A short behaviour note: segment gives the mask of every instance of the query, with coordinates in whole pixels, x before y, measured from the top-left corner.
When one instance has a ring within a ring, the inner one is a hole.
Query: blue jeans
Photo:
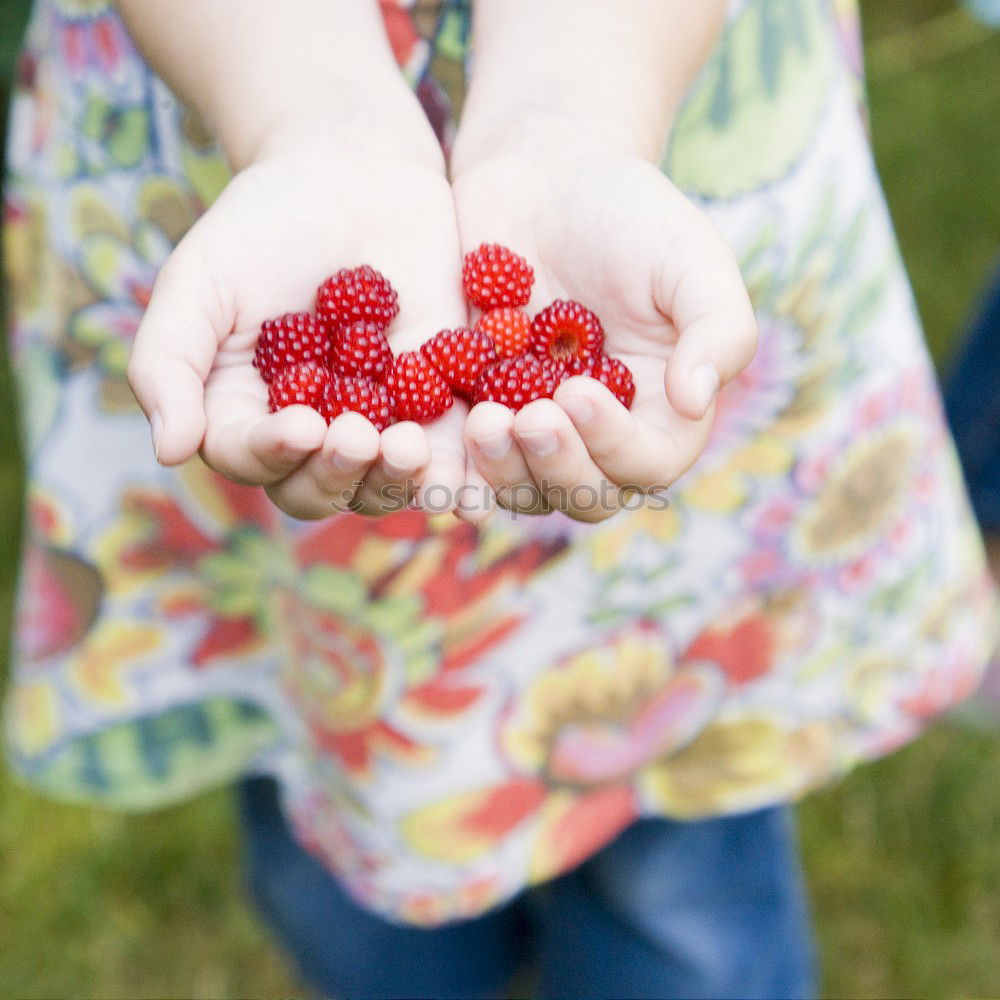
[[[979,314],[970,327],[965,340],[960,347],[944,385],[944,403],[975,511],[983,530],[993,533],[1000,532],[1000,270],[998,270]]]
[[[801,998],[815,995],[811,936],[790,811],[776,807],[744,815],[689,823],[652,819],[639,821],[582,866],[478,918],[429,930],[394,924],[359,907],[317,861],[294,842],[282,818],[272,781],[257,778],[241,785],[239,796],[245,835],[245,859],[250,892],[264,916],[295,961],[304,981],[328,996],[353,998],[468,998],[501,996],[521,964],[530,960],[538,975],[538,996],[555,998],[624,997]]]

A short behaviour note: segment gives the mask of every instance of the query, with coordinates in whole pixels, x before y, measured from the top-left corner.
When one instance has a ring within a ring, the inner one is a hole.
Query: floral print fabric
[[[395,919],[426,925],[473,915],[580,862],[641,815],[692,817],[744,810],[792,798],[900,745],[974,688],[996,637],[995,605],[910,294],[866,143],[855,7],[830,0],[748,0],[734,3],[725,33],[684,105],[662,167],[719,225],[739,254],[761,325],[761,348],[749,368],[723,392],[710,449],[663,504],[624,514],[598,527],[498,515],[482,529],[410,511],[375,522],[348,515],[305,526],[281,517],[258,490],[233,486],[196,461],[174,472],[156,466],[145,423],[124,382],[124,363],[158,266],[228,179],[215,142],[141,62],[107,0],[39,0],[20,63],[13,108],[4,232],[13,308],[10,332],[30,468],[29,519],[6,742],[18,772],[52,795],[128,808],[151,808],[249,772],[276,774],[297,833],[365,904]],[[468,3],[382,2],[396,56],[446,146],[461,102],[470,14]]]

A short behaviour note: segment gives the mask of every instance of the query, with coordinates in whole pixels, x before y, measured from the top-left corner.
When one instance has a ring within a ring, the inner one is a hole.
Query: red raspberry
[[[276,373],[286,368],[307,362],[325,363],[330,340],[314,316],[308,313],[289,313],[277,318],[267,320],[262,324],[256,347],[253,363],[266,383],[270,383]]]
[[[360,322],[351,325],[334,339],[330,369],[335,374],[356,377],[370,378],[382,382],[392,363],[392,352],[384,332],[373,322]]]
[[[484,244],[465,256],[463,267],[463,283],[467,299],[484,311],[500,307],[522,307],[528,304],[535,274],[526,260],[505,247],[495,244]]]
[[[421,352],[442,376],[452,390],[465,397],[471,397],[484,369],[498,359],[492,339],[482,331],[460,328],[455,330],[442,330],[421,347]]]
[[[333,374],[327,386],[320,412],[330,423],[342,413],[350,411],[366,417],[380,433],[394,422],[391,399],[385,386],[370,379]]]
[[[476,329],[490,336],[494,342],[497,353],[500,358],[521,356],[527,352],[531,341],[531,321],[525,310],[518,308],[499,308],[485,312],[476,325]]]
[[[595,314],[577,302],[557,300],[537,315],[533,321],[531,331],[532,336],[531,349],[540,358],[550,357],[565,361],[576,358],[586,362],[596,357],[602,349],[604,333],[600,320]]]
[[[570,376],[565,363],[556,359],[550,358],[541,359],[541,364],[546,376],[551,382],[554,392],[557,387]]]
[[[630,370],[619,360],[602,353],[596,360],[589,374],[593,378],[605,385],[626,408],[630,408],[635,397],[635,384]]]
[[[529,355],[518,358],[504,359],[491,366],[480,379],[474,398],[475,402],[491,401],[503,404],[513,410],[519,410],[536,399],[552,397],[555,387],[554,377],[541,362]]]
[[[443,414],[453,403],[453,398],[447,383],[426,357],[418,352],[404,352],[397,356],[385,380],[385,384],[393,400],[395,416],[400,420],[412,420],[422,423],[428,422]]]
[[[312,361],[286,368],[275,373],[269,387],[269,408],[272,413],[284,408],[295,405],[307,405],[320,412],[331,376],[327,369]]]
[[[386,330],[399,311],[397,294],[388,281],[381,273],[367,265],[352,269],[342,269],[323,283],[317,291],[316,311],[319,318],[333,334],[357,322],[372,322],[382,331]]]
[[[543,367],[553,380],[556,387],[564,381],[571,377],[590,374],[592,368],[596,359],[571,358],[564,360],[548,357],[540,359]]]

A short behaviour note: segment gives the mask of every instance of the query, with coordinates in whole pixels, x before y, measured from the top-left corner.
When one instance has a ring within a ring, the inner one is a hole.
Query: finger
[[[279,482],[304,463],[308,457],[322,446],[326,432],[326,422],[316,411],[304,406],[294,406],[279,411],[221,425],[212,422],[206,431],[202,454],[206,464],[230,480],[246,485],[270,486]]]
[[[630,412],[601,384],[584,376],[568,380],[559,387],[554,398],[567,414],[579,433],[593,461],[608,479],[624,489],[652,492],[666,489],[690,467],[701,452],[711,430],[711,420],[691,421],[669,411],[662,404],[662,397],[643,403],[637,402]]]
[[[187,238],[180,243],[158,274],[151,298],[136,335],[127,371],[128,382],[150,423],[157,460],[166,465],[175,465],[187,460],[197,452],[205,433],[204,385],[212,366],[220,337],[228,331],[211,278],[194,241]]]
[[[489,484],[499,504],[508,509],[526,513],[542,512],[544,507],[543,499],[520,448],[514,438],[514,412],[498,403],[484,402],[474,407],[468,417],[465,430],[467,446],[480,473]]]
[[[737,375],[752,360],[757,344],[757,327],[751,303],[734,253],[723,237],[700,211],[688,204],[688,215],[681,228],[682,238],[675,240],[659,268],[655,283],[654,294],[658,310],[674,324],[678,331],[678,341],[668,361],[665,386],[668,398],[675,411],[687,419],[698,420],[704,416],[720,388]]]
[[[466,452],[463,437],[463,430],[468,410],[466,405],[456,400],[443,416],[424,427],[430,452],[430,459],[417,486],[414,499],[416,504],[428,512],[443,513],[455,510],[458,505],[465,482],[466,464]]]
[[[576,520],[593,523],[605,520],[620,509],[620,490],[593,461],[580,435],[561,406],[551,400],[543,399],[530,404],[516,415],[514,423],[515,437],[545,503],[550,509],[559,510]]]
[[[344,413],[330,425],[320,450],[314,453],[297,469],[284,479],[268,489],[268,495],[276,505],[290,515],[302,520],[315,520],[351,510],[361,483],[379,454],[379,433],[367,419],[355,413]]]
[[[379,457],[357,492],[353,509],[368,516],[382,516],[404,508],[412,501],[416,488],[431,460],[431,451],[424,428],[414,422],[403,422],[387,428],[381,435]]]
[[[467,523],[475,525],[484,522],[489,516],[496,504],[496,497],[490,485],[479,471],[473,458],[467,453],[466,462],[465,482],[460,492],[455,511],[456,516]]]

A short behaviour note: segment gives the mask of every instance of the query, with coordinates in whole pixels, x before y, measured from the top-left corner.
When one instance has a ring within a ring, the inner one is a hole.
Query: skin
[[[675,0],[476,0],[474,73],[449,177],[430,128],[392,60],[374,0],[284,0],[250,5],[224,0],[174,5],[167,33],[158,0],[119,0],[123,17],[149,61],[220,137],[237,176],[164,265],[135,344],[128,377],[150,423],[159,461],[176,465],[198,452],[211,467],[235,481],[265,486],[275,503],[298,518],[320,518],[346,506],[375,516],[397,508],[385,496],[449,498],[470,521],[486,516],[485,489],[513,508],[537,514],[556,508],[584,521],[613,515],[626,487],[647,491],[666,488],[697,459],[708,437],[717,389],[748,364],[757,343],[752,311],[731,250],[703,216],[655,168],[677,106],[714,42],[723,20],[723,0],[692,4]],[[579,298],[603,317],[609,350],[630,364],[639,392],[629,413],[599,383],[578,377],[516,415],[492,403],[468,413],[458,404],[432,425],[398,424],[379,435],[362,417],[344,414],[329,427],[307,407],[267,414],[264,386],[250,364],[257,327],[269,315],[309,307],[315,286],[336,268],[369,261],[391,277],[403,308],[390,336],[395,350],[413,349],[440,329],[469,322],[458,279],[462,253],[484,241],[503,242],[529,258],[538,275],[533,310],[558,297]],[[573,505],[566,486],[610,486],[611,501],[591,510]]]

